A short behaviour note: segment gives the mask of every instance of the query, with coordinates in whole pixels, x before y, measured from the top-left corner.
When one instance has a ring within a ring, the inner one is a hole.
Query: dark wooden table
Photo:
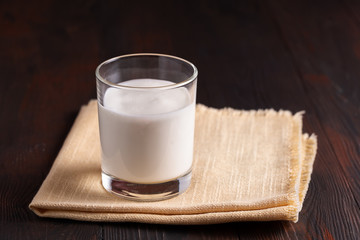
[[[1,0],[0,5],[0,82],[0,239],[239,239],[360,239],[360,2],[354,0],[332,1],[285,1],[121,1],[115,0],[107,2],[98,0],[82,1],[31,1]],[[257,109],[262,108],[287,109],[293,112],[305,110],[304,131],[318,134],[319,147],[309,188],[298,223],[282,222],[247,222],[202,226],[175,226],[129,223],[98,223],[39,218],[28,209],[28,205],[44,180],[82,104],[95,97],[95,68],[101,62],[113,56],[138,52],[156,52],[180,56],[193,62],[199,68],[198,102],[217,108],[228,106],[240,109]]]

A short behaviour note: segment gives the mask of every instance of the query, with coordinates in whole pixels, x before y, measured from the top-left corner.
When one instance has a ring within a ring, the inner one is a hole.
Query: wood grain
[[[360,3],[354,0],[302,1],[133,1],[37,1],[4,0],[0,2],[0,217],[0,239],[358,239],[360,235],[360,21]],[[94,70],[101,61],[114,56],[136,52],[156,52],[176,55],[192,61],[199,68],[198,102],[213,107],[229,106],[240,109],[274,108],[295,111],[305,110],[304,127],[306,132],[314,132],[318,135],[319,147],[311,182],[298,223],[280,222],[252,222],[199,226],[174,226],[126,223],[93,223],[56,219],[42,219],[34,215],[27,207],[46,176],[82,104],[95,97],[95,83]]]

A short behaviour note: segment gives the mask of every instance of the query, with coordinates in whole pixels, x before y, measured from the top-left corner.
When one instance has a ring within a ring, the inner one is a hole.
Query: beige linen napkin
[[[83,106],[47,177],[29,207],[38,215],[43,217],[64,218],[89,221],[112,221],[121,222],[126,221],[165,224],[209,224],[239,221],[260,221],[283,220],[297,221],[308,186],[317,147],[316,137],[302,134],[302,113],[292,114],[287,111],[262,110],[256,111],[241,111],[227,108],[218,110],[197,104],[193,174],[192,182],[188,190],[180,196],[167,200],[156,202],[136,202],[122,199],[105,191],[101,184],[101,170],[100,149],[96,101],[92,99],[87,106]]]

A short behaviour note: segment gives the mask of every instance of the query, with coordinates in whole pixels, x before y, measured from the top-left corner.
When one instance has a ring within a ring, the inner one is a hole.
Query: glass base
[[[183,175],[175,179],[166,182],[150,184],[133,183],[119,179],[104,172],[102,172],[102,184],[105,189],[109,192],[117,195],[127,199],[139,201],[156,201],[168,199],[176,196],[182,193],[189,187],[191,180],[191,170]]]

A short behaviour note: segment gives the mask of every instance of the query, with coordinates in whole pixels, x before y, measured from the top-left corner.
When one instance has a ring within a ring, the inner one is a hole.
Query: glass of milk
[[[153,201],[171,198],[185,191],[190,186],[193,157],[195,110],[197,78],[198,71],[192,63],[177,57],[160,54],[132,54],[112,58],[102,63],[97,67],[96,72],[99,125],[102,154],[102,185],[107,191],[126,198],[141,201]]]

